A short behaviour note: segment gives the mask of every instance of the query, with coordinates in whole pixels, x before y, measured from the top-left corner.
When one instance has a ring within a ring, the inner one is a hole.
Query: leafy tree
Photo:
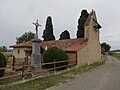
[[[41,36],[45,39],[43,40],[46,41],[55,40],[55,36],[53,34],[53,29],[52,20],[51,16],[48,16],[46,22],[45,30],[43,32],[43,36]]]
[[[50,62],[54,62],[54,60],[57,61],[63,61],[68,59],[68,56],[66,52],[54,46],[49,48],[48,47],[47,52],[46,50],[43,56],[43,59],[45,63]],[[58,64],[55,66],[59,66],[67,64],[66,61],[65,63]],[[47,68],[49,68],[53,67],[53,65],[47,65]]]
[[[88,17],[89,13],[88,14],[87,10],[82,10],[81,13],[81,15],[79,19],[78,20],[78,24],[77,29],[78,27],[77,34],[77,38],[83,38],[84,36],[84,25]]]
[[[16,38],[16,42],[17,44],[29,41],[34,38],[34,36],[35,34],[29,31],[30,32],[25,32],[24,34],[19,37]]]
[[[70,39],[70,35],[68,31],[66,30],[60,34],[60,36],[59,40],[66,39]]]
[[[111,46],[108,44],[106,44],[105,42],[101,44],[101,48],[105,51],[103,52],[108,52],[110,50]]]
[[[6,52],[7,51],[7,47],[5,46],[0,46],[0,52]]]
[[[1,52],[0,55],[0,68],[5,67],[6,67],[7,62],[5,57]],[[0,77],[3,77],[4,73],[5,70],[0,70]]]

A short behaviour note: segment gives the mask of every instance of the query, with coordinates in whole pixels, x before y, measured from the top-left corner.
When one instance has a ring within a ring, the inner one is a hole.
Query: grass
[[[49,76],[41,78],[36,79],[32,81],[29,81],[25,83],[17,85],[10,87],[6,87],[1,90],[44,90],[44,89],[54,85],[56,85],[61,82],[64,83],[62,82],[66,82],[64,81],[71,78],[71,77],[60,75],[55,75],[57,76],[52,75],[50,76]]]
[[[22,77],[20,76],[16,77],[7,79],[0,80],[0,85],[3,85],[14,82],[21,80],[22,80]]]
[[[67,73],[73,73],[71,74],[76,75],[89,71],[89,70],[99,66],[105,63],[105,61],[101,61],[99,62],[97,61],[92,64],[88,65],[87,64],[82,66],[80,66],[76,69],[74,69]]]
[[[89,70],[99,66],[105,63],[105,61],[101,61],[99,62],[94,62],[93,64],[81,66],[75,69],[73,69],[68,72],[57,75],[53,75],[41,78],[36,79],[31,81],[28,81],[24,83],[18,85],[10,86],[12,87],[7,87],[7,86],[3,88],[0,89],[3,90],[43,90],[52,86],[57,85],[60,83],[63,83],[69,80],[70,79],[74,78],[76,74],[77,75],[78,75],[85,72],[89,71]]]
[[[0,85],[3,85],[14,82],[21,80],[22,80],[22,76],[16,76],[18,77],[11,78],[0,80]],[[17,73],[18,72],[5,71],[4,76],[16,75]]]
[[[120,53],[110,52],[108,54],[114,57],[118,60],[120,60]]]

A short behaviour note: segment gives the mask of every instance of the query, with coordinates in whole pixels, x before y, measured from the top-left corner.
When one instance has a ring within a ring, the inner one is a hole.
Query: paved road
[[[61,85],[52,87],[46,90],[120,90],[120,61],[116,60],[110,56],[108,56],[109,60],[110,61],[105,62],[107,63],[97,68],[92,70],[89,72],[88,72],[81,76],[79,76],[74,79],[69,81],[69,82],[62,84]]]

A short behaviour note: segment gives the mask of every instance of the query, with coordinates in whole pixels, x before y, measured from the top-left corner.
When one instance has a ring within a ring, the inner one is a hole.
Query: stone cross
[[[32,23],[34,24],[36,28],[35,27],[36,33],[35,37],[32,41],[32,53],[31,58],[32,56],[31,64],[41,64],[41,55],[40,51],[41,53],[40,46],[41,41],[38,37],[38,27],[41,26],[38,22],[38,21],[37,19],[36,23]],[[42,66],[33,66],[32,69],[33,71],[42,69]]]
[[[36,23],[32,23],[37,27],[35,28],[36,32],[36,38],[38,38],[38,27],[41,26],[38,22],[38,20],[36,20]]]

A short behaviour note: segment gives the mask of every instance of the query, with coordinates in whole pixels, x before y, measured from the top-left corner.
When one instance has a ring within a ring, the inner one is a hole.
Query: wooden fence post
[[[15,56],[13,56],[13,59],[12,66],[15,66]],[[15,68],[12,68],[12,70],[15,70]]]
[[[67,71],[70,71],[69,65],[68,63]]]
[[[22,70],[22,78],[24,81],[24,72],[25,66],[24,65],[25,63],[23,61]]]
[[[54,60],[54,75],[56,75],[56,70],[55,59]]]

